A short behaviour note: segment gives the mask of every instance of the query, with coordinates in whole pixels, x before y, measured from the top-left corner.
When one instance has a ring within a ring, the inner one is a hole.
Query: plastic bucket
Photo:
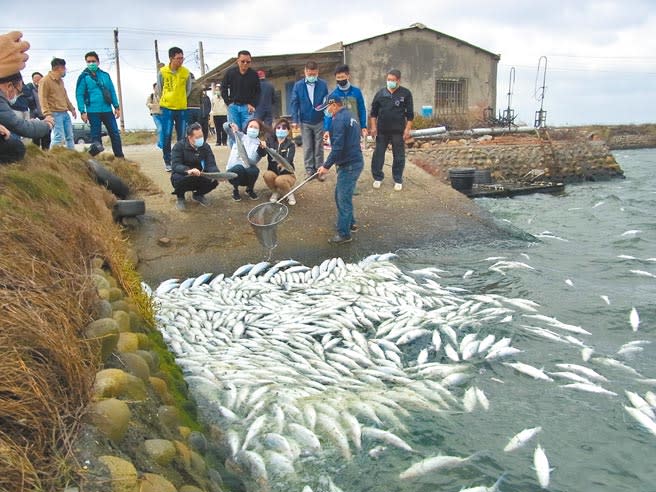
[[[491,172],[489,169],[476,169],[474,175],[474,184],[479,184],[484,185],[492,183]]]
[[[433,107],[430,105],[423,105],[421,109],[421,113],[422,117],[427,118],[432,118],[433,114]]]
[[[475,174],[476,168],[452,168],[448,171],[452,188],[464,193],[471,192],[474,181]]]

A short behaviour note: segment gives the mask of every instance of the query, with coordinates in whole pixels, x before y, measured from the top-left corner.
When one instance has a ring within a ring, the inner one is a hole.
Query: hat
[[[266,77],[266,73],[262,70],[259,70],[256,72],[259,78],[262,79]]]
[[[22,76],[20,72],[18,72],[4,77],[0,77],[0,83],[15,82],[21,82],[23,81]]]
[[[344,99],[342,96],[335,94],[331,94],[325,99],[323,104],[317,106],[314,108],[318,111],[322,111],[325,109],[331,104],[335,103],[339,104],[343,104]]]

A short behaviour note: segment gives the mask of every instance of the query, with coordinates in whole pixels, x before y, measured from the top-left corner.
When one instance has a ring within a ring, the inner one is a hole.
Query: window
[[[435,108],[437,114],[454,114],[465,113],[468,107],[467,100],[467,83],[466,79],[442,79],[436,81],[436,89]]]

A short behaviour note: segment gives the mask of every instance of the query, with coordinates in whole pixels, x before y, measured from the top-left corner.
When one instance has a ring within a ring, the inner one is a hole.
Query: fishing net
[[[287,217],[288,213],[288,209],[284,204],[277,203],[263,203],[253,208],[248,214],[248,219],[260,243],[266,248],[271,250],[277,246],[277,232],[276,234],[277,225]]]

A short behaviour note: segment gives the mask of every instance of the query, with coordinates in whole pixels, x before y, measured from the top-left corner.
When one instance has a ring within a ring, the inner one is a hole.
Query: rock
[[[138,339],[139,345],[139,350],[149,350],[152,346],[152,342],[145,333],[136,333]],[[153,368],[159,368],[159,356],[154,352],[150,352],[156,364]]]
[[[118,300],[123,298],[123,291],[117,287],[113,287],[109,289],[109,299],[107,299],[111,302],[114,302]]]
[[[109,271],[105,271],[105,277],[109,283],[111,288],[117,288],[118,286],[118,284],[116,279]]]
[[[122,352],[134,352],[138,350],[139,346],[139,340],[136,334],[129,332],[124,332],[119,334],[117,345],[117,349]]]
[[[125,300],[123,299],[119,299],[111,303],[112,307],[114,311],[121,311],[130,312],[131,307],[129,303]]]
[[[139,482],[136,467],[130,462],[119,457],[104,455],[97,459],[108,468],[111,479],[111,492],[139,492]]]
[[[100,299],[95,306],[95,316],[97,319],[104,318],[112,318],[113,312],[112,306],[110,302],[105,299]]]
[[[130,321],[130,326],[132,331],[136,332],[140,332],[144,331],[145,322],[142,316],[138,312],[134,311],[129,311]]]
[[[161,246],[169,246],[171,243],[171,239],[167,237],[160,237],[157,242]]]
[[[178,409],[176,407],[168,405],[164,405],[159,407],[158,412],[158,417],[161,424],[172,432],[180,425],[180,418]]]
[[[96,426],[101,433],[113,441],[118,442],[123,438],[128,427],[129,421],[131,417],[131,413],[126,403],[120,400],[112,398],[90,404],[89,409],[89,418],[92,424]]]
[[[150,377],[149,380],[151,386],[155,392],[159,397],[164,404],[168,405],[172,405],[174,402],[174,400],[168,389],[166,382],[160,378],[154,377]]]
[[[95,284],[97,289],[108,289],[111,287],[109,283],[105,278],[103,275],[93,274],[92,273],[91,278]]]
[[[98,294],[101,299],[110,301],[109,300],[110,296],[110,290],[108,289],[98,289]]]
[[[178,428],[178,432],[183,438],[188,439],[188,438],[191,433],[192,432],[190,428],[186,426],[179,426]]]
[[[102,269],[104,264],[104,259],[100,257],[94,257],[93,259],[92,257],[90,264],[92,268],[96,269]]]
[[[139,378],[120,369],[106,369],[97,373],[93,388],[93,392],[96,398],[119,397],[125,397],[136,400],[144,400],[148,396],[144,382]]]
[[[150,370],[146,361],[138,354],[133,352],[119,352],[118,357],[126,371],[136,377],[147,383],[150,376]]]
[[[101,344],[101,357],[103,361],[108,358],[116,347],[119,339],[119,330],[118,325],[114,319],[110,318],[101,318],[87,325],[84,333],[86,338],[96,340]]]
[[[180,441],[174,441],[175,448],[176,446],[177,453],[185,469],[190,470],[191,468],[191,451],[187,445]]]
[[[184,485],[180,487],[179,492],[204,492],[203,490],[193,485]]]
[[[203,433],[196,431],[194,431],[188,436],[187,441],[191,449],[201,454],[205,454],[207,451],[207,440]]]
[[[221,474],[216,470],[212,468],[208,468],[207,472],[209,480],[209,487],[211,492],[223,492],[223,480]]]
[[[113,319],[118,323],[119,332],[130,332],[130,319],[129,315],[126,311],[120,310],[115,310],[112,315]]]
[[[191,467],[194,472],[202,474],[206,472],[207,466],[203,457],[198,453],[192,450],[191,453]]]
[[[159,369],[156,363],[156,359],[154,353],[147,350],[142,350],[141,348],[135,352],[138,355],[145,361],[151,371]]]
[[[165,467],[171,463],[177,454],[176,448],[171,441],[164,439],[151,439],[144,441],[145,450],[148,456],[155,462],[161,466]]]
[[[140,481],[140,487],[139,492],[177,492],[176,487],[167,479],[160,475],[149,473],[144,473]]]

